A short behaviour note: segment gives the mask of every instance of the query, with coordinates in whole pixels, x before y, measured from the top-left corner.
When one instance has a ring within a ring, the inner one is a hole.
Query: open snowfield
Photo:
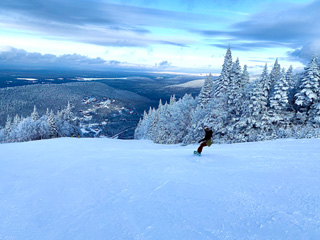
[[[62,240],[157,239],[161,240],[172,239],[182,240],[193,239],[197,240],[206,239],[320,239],[320,139],[286,140],[226,145],[214,145],[209,148],[204,148],[203,156],[199,157],[191,155],[198,145],[181,146],[177,145],[157,145],[149,141],[98,139],[63,138],[23,143],[0,144],[0,240]]]

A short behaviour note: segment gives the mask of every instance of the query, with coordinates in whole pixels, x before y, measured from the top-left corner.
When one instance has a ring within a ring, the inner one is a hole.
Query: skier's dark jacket
[[[205,138],[201,139],[199,142],[199,143],[205,141],[211,140],[213,133],[213,131],[209,129],[207,130],[205,130]]]

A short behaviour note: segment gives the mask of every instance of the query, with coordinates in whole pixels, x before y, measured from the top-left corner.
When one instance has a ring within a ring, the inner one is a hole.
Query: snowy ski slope
[[[149,141],[98,139],[59,138],[58,139],[0,145],[0,240],[54,240],[157,239],[161,240],[170,239],[184,240],[189,239],[320,239],[320,139],[284,140],[226,145],[215,145],[204,149],[202,157],[192,156],[197,145],[182,146],[178,145],[158,145]]]

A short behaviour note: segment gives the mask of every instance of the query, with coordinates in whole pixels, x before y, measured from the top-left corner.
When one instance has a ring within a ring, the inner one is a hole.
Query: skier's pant
[[[206,140],[205,142],[201,143],[197,151],[199,152],[197,153],[201,153],[203,149],[203,147],[207,146]]]

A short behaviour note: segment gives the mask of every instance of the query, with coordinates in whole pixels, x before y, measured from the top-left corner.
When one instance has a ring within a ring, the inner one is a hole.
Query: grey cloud
[[[171,45],[181,47],[188,47],[188,45],[175,42],[167,41],[159,41],[159,43],[166,45]]]
[[[28,52],[22,49],[11,48],[6,51],[0,51],[0,65],[3,67],[15,67],[20,66],[34,68],[70,68],[93,69],[102,69],[117,66],[121,66],[121,62],[113,60],[107,61],[101,58],[89,58],[89,57],[77,54],[66,54],[58,56],[51,54],[42,54],[34,52]]]
[[[166,68],[171,67],[171,62],[169,62],[166,60],[165,60],[161,62],[156,64],[155,65],[156,68]]]
[[[295,60],[297,60],[305,64],[309,63],[313,55],[315,55],[320,56],[320,43],[319,39],[318,41],[314,40],[316,41],[310,42],[301,47],[287,53],[289,57]]]
[[[244,51],[249,51],[253,49],[262,48],[270,48],[282,46],[286,45],[282,43],[277,43],[265,41],[257,41],[253,42],[233,42],[234,43],[230,44],[233,50]],[[229,44],[209,44],[212,46],[224,49],[227,49],[229,45]],[[231,42],[233,41],[229,41]]]
[[[318,30],[320,27],[319,15],[320,9],[320,1],[314,1],[308,4],[280,5],[272,6],[264,11],[249,17],[250,18],[246,21],[239,22],[230,26],[230,30],[226,31],[217,31],[213,29],[205,30],[192,30],[206,37],[227,37],[230,44],[239,48],[239,50],[245,50],[249,47],[255,48],[274,47],[280,47],[284,46],[295,49],[304,45],[308,42],[313,41],[320,38],[320,33]],[[251,44],[242,44],[241,41],[251,41]]]
[[[187,44],[184,42],[178,42],[173,39],[166,39],[165,41],[159,37],[152,36],[152,32],[149,28],[155,27],[174,28],[185,29],[186,24],[191,26],[196,23],[205,20],[212,21],[217,19],[207,15],[203,15],[191,14],[125,5],[106,3],[99,1],[81,0],[83,1],[70,0],[66,1],[58,0],[2,0],[0,3],[0,26],[14,28],[25,31],[44,34],[45,36],[106,46],[133,46],[144,47],[153,44],[168,44],[172,42],[172,45],[183,46]]]

